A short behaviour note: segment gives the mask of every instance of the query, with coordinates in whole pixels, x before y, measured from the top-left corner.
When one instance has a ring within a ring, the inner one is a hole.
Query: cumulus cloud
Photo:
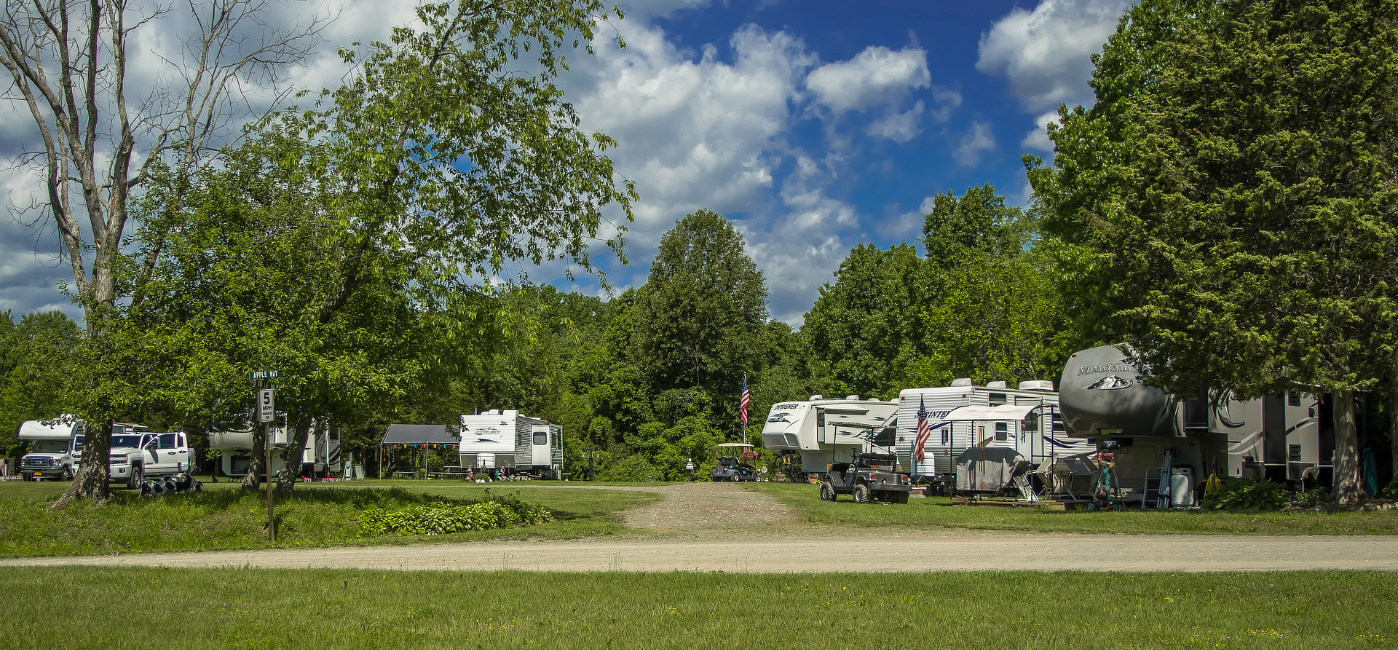
[[[870,124],[866,130],[869,135],[886,138],[899,143],[907,142],[920,133],[920,118],[925,108],[924,102],[918,100],[910,111],[902,112],[892,110],[884,117]]]
[[[996,144],[988,122],[976,121],[971,124],[971,130],[963,136],[953,154],[954,159],[963,166],[974,166],[978,164],[982,154],[994,150]]]
[[[1088,84],[1092,70],[1091,55],[1100,51],[1103,44],[1114,31],[1120,17],[1131,4],[1131,0],[1042,0],[1032,11],[1017,7],[994,24],[980,39],[977,69],[982,72],[1005,77],[1022,110],[1037,114],[1053,111],[1061,104],[1090,106],[1094,99]],[[1043,129],[1044,121],[1041,117],[1037,130],[1026,137],[1024,147],[1052,150]]]
[[[925,222],[925,216],[931,212],[934,206],[935,196],[926,196],[916,209],[899,213],[893,208],[885,218],[878,223],[877,230],[882,236],[892,239],[900,239],[905,242],[913,242],[920,236]]]
[[[825,64],[812,71],[806,80],[806,87],[813,93],[815,101],[827,107],[837,115],[851,111],[858,111],[874,106],[896,102],[915,88],[928,88],[931,80],[927,64],[926,50],[916,47],[906,47],[895,51],[883,46],[870,46],[850,60]]]
[[[1022,149],[1036,150],[1048,152],[1052,151],[1054,146],[1047,133],[1047,124],[1058,124],[1058,115],[1056,111],[1040,115],[1036,120],[1036,127],[1027,133],[1020,143]]]

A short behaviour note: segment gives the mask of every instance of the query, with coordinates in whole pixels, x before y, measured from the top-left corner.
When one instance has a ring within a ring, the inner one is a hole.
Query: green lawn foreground
[[[183,569],[55,567],[0,569],[0,597],[7,614],[0,648],[214,648],[240,650],[302,647],[339,649],[556,647],[577,648],[778,648],[831,647],[918,648],[1381,648],[1398,643],[1398,581],[1387,573],[1339,572],[1168,574],[1057,573],[789,574],[658,573],[398,572],[339,570]]]
[[[291,548],[519,539],[567,539],[620,533],[625,529],[615,513],[660,499],[656,494],[607,490],[538,488],[516,483],[472,484],[442,481],[367,481],[348,484],[315,483],[297,485],[292,496],[276,498],[277,548]],[[203,492],[144,498],[129,489],[113,489],[113,503],[102,507],[82,502],[55,511],[47,507],[67,486],[53,483],[0,483],[0,557],[59,556],[151,552],[272,548],[261,528],[267,519],[265,492],[245,492],[232,483],[206,484]],[[541,504],[554,512],[555,521],[541,525],[430,536],[392,536],[358,537],[357,514],[366,508],[376,506],[390,509],[445,499],[481,499],[493,495],[515,495],[527,502]]]
[[[1323,513],[1311,512],[1275,512],[1252,514],[1218,512],[1144,511],[1132,509],[1113,512],[1068,511],[1056,512],[1041,508],[1011,508],[984,506],[953,506],[947,497],[912,498],[908,504],[855,504],[846,495],[835,503],[820,501],[816,485],[779,483],[748,483],[743,486],[773,496],[796,509],[804,520],[815,523],[852,525],[863,527],[900,527],[916,529],[954,529],[1038,532],[1148,534],[1331,535],[1398,535],[1398,511],[1348,512]]]

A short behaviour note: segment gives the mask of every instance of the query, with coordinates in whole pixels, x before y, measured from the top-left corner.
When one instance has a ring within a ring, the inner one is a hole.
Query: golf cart
[[[748,481],[756,481],[758,475],[754,467],[743,460],[743,456],[752,456],[752,445],[741,443],[723,443],[716,446],[717,462],[711,474],[711,480],[716,482],[723,481],[731,482]]]
[[[868,503],[876,499],[894,503],[907,504],[911,488],[908,475],[898,472],[896,454],[863,453],[854,451],[851,463],[834,463],[828,466],[827,480],[820,484],[820,499],[835,502],[840,494],[850,494],[856,503]]]

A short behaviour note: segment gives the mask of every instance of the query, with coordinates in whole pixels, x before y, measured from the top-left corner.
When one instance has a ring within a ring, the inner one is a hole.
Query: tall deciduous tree
[[[1205,387],[1230,390],[1242,397],[1307,388],[1333,394],[1336,441],[1334,497],[1348,503],[1360,496],[1353,393],[1373,387],[1393,361],[1373,351],[1391,348],[1381,317],[1392,312],[1392,259],[1398,250],[1394,214],[1398,204],[1391,144],[1398,136],[1398,1],[1148,0],[1130,10],[1096,62],[1092,83],[1098,101],[1092,109],[1059,110],[1062,126],[1049,132],[1057,151],[1052,168],[1031,168],[1030,179],[1050,210],[1048,228],[1087,250],[1088,290],[1104,301],[1163,387],[1184,395]]]
[[[303,60],[315,46],[322,21],[280,27],[264,21],[266,0],[225,0],[188,4],[189,19],[197,28],[182,45],[183,57],[162,78],[179,80],[152,88],[141,86],[132,72],[130,45],[164,27],[167,10],[158,6],[140,8],[119,0],[6,2],[0,22],[0,63],[9,73],[12,91],[4,98],[32,116],[38,145],[18,161],[39,171],[43,181],[34,191],[35,223],[55,227],[73,272],[75,296],[84,311],[88,333],[98,355],[106,347],[97,341],[105,334],[120,296],[118,274],[130,217],[130,201],[143,190],[151,164],[164,163],[186,172],[200,166],[249,104],[244,89],[272,89],[274,95],[286,92],[281,83],[288,67]],[[107,493],[109,428],[105,425],[120,407],[104,401],[87,409],[93,420],[83,464],[65,500],[77,495],[105,499]]]
[[[744,371],[759,369],[764,356],[767,289],[762,275],[747,254],[742,236],[729,220],[709,210],[699,210],[678,221],[675,227],[663,235],[647,281],[640,295],[640,312],[637,323],[637,339],[655,392],[678,389],[701,389],[709,393],[710,400],[736,402]]]
[[[931,297],[929,287],[931,269],[912,246],[905,243],[882,250],[872,245],[861,244],[855,247],[836,272],[835,282],[822,286],[816,302],[806,316],[800,332],[809,344],[810,354],[833,383],[832,392],[883,395],[897,392],[920,348],[922,328],[915,316]],[[940,197],[938,206],[946,202]]]

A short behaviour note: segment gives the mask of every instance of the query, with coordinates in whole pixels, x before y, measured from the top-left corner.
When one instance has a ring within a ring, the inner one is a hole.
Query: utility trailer
[[[1072,354],[1060,378],[1060,399],[1065,427],[1070,435],[1087,439],[1103,452],[1109,453],[1115,481],[1127,503],[1141,506],[1186,507],[1193,505],[1199,484],[1209,476],[1300,482],[1330,478],[1334,443],[1327,396],[1296,392],[1241,401],[1229,393],[1214,391],[1183,399],[1144,384],[1145,373],[1120,346],[1101,346]]]
[[[823,475],[831,464],[852,461],[854,453],[872,452],[876,446],[892,450],[899,414],[899,402],[867,399],[854,395],[841,399],[827,399],[820,395],[812,395],[809,400],[783,402],[772,405],[761,433],[764,447],[781,455],[800,454],[802,474]]]
[[[1095,452],[1095,446],[1080,437],[1073,437],[1065,430],[1058,408],[1058,396],[1051,381],[1024,381],[1011,390],[1005,382],[990,382],[980,387],[965,379],[955,379],[949,386],[906,389],[900,392],[896,441],[900,463],[911,468],[914,479],[954,487],[957,491],[989,493],[1018,492],[1027,496],[1045,485],[1033,489],[1022,481],[1031,470],[1053,482],[1052,489],[1059,492],[1068,490],[1071,480],[1059,476],[1066,466],[1059,461]],[[929,433],[918,450],[919,426]]]

